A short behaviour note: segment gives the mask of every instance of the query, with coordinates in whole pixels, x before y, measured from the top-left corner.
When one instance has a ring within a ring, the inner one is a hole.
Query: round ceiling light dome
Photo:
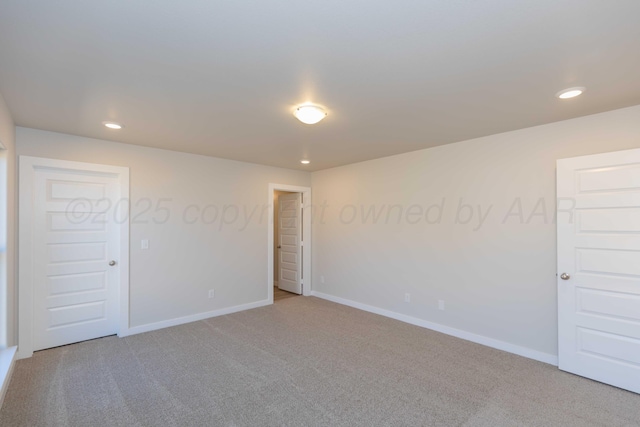
[[[573,87],[571,88],[565,89],[557,93],[556,96],[557,97],[561,99],[568,99],[576,97],[580,95],[585,91],[585,87]]]
[[[306,159],[304,159],[299,162],[306,165],[311,163],[310,162],[310,161]]]
[[[294,112],[294,116],[303,123],[308,124],[314,124],[319,122],[326,117],[327,113],[322,107],[316,105],[308,104],[297,107]]]

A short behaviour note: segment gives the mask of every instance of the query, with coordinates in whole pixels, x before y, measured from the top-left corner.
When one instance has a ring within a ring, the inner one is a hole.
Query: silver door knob
[[[116,265],[116,261],[115,260],[111,260],[109,263],[109,266],[114,266]]]
[[[560,276],[561,279],[564,280],[569,280],[571,276],[570,275],[566,273],[562,273]]]

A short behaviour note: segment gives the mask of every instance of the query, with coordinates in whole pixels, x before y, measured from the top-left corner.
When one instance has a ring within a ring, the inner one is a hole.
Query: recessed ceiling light
[[[122,129],[124,126],[118,123],[112,122],[103,122],[103,125],[109,129],[118,130]]]
[[[580,95],[585,91],[585,87],[575,87],[571,88],[565,89],[557,93],[556,96],[561,99],[567,99],[576,97]]]
[[[297,107],[294,112],[294,116],[303,123],[308,124],[313,124],[317,123],[326,117],[327,113],[322,107],[315,105],[307,104]]]
[[[310,164],[310,161],[308,160],[302,160],[299,162],[303,164],[307,165],[305,164]]]

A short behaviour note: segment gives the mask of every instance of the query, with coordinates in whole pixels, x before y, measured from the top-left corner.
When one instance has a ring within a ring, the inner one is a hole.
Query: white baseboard
[[[558,365],[558,356],[542,352],[484,336],[432,322],[372,306],[335,296],[315,291],[311,291],[311,295],[320,298],[358,309],[387,317],[407,323],[425,328],[473,342],[528,358],[556,366]]]
[[[11,347],[6,349],[0,350],[0,409],[1,409],[12,375],[15,362],[15,358],[17,347]]]
[[[211,311],[172,319],[139,326],[132,327],[124,331],[120,331],[118,334],[119,337],[124,337],[141,333],[148,332],[165,328],[193,322],[228,314],[260,307],[272,304],[269,300],[264,300],[255,302]]]

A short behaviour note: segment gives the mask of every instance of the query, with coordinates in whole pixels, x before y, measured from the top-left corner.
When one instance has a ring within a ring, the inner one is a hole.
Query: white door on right
[[[635,392],[640,394],[640,149],[558,160],[557,165],[558,218],[557,222],[559,369]]]
[[[278,200],[279,211],[278,213],[279,229],[278,244],[279,267],[278,288],[290,292],[298,294],[302,294],[302,279],[301,274],[302,260],[302,233],[301,218],[302,214],[301,193],[288,193],[279,195]]]

